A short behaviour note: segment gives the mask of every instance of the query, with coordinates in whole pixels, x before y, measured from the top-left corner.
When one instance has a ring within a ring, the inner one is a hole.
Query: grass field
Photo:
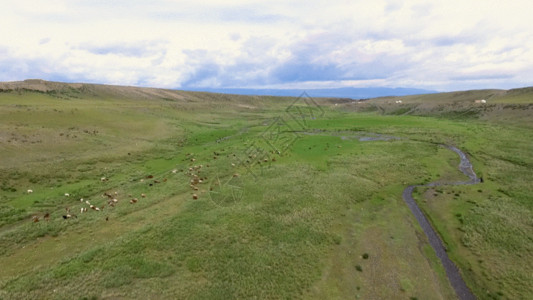
[[[202,299],[263,298],[346,299],[453,299],[455,295],[438,260],[401,196],[406,185],[465,179],[457,168],[459,157],[438,144],[456,145],[468,154],[483,184],[472,186],[447,186],[416,189],[415,197],[447,245],[449,257],[460,267],[466,282],[479,299],[527,299],[533,292],[533,232],[532,228],[533,164],[533,94],[529,90],[495,91],[405,97],[399,109],[391,99],[372,99],[359,104],[333,99],[315,99],[321,106],[310,111],[294,98],[240,96],[91,85],[43,85],[38,82],[33,86],[0,92],[0,281],[0,299],[128,299],[135,298]],[[469,99],[493,95],[486,108],[473,105]],[[89,206],[85,200],[102,210],[79,211]],[[119,201],[111,208],[106,193]],[[200,177],[202,183],[190,183]]]

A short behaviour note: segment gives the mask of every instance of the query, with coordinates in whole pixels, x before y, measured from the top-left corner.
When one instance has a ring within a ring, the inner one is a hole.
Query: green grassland
[[[286,299],[452,299],[456,297],[440,264],[419,225],[402,199],[402,189],[411,184],[465,180],[457,168],[459,157],[439,144],[456,145],[468,154],[483,184],[418,188],[414,196],[443,239],[451,258],[460,268],[466,282],[479,299],[527,299],[533,292],[533,231],[532,227],[533,165],[533,93],[528,90],[500,91],[496,90],[404,97],[401,105],[394,104],[394,98],[371,99],[360,105],[340,99],[315,99],[322,107],[309,118],[292,117],[287,110],[296,98],[240,96],[122,87],[34,82],[25,88],[4,88],[0,100],[0,299],[231,299],[235,298]],[[194,191],[189,184],[193,167],[203,180]],[[88,206],[80,198],[104,209],[80,213],[80,208]],[[115,207],[108,207],[106,192],[120,200]],[[486,98],[490,101],[484,108],[471,103],[476,98]],[[281,127],[271,126],[277,117],[285,121]],[[67,208],[78,217],[63,219]]]

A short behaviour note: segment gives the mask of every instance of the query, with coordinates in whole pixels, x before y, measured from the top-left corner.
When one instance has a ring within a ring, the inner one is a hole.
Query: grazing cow
[[[143,192],[141,195],[142,198],[145,198],[146,196]]]
[[[39,217],[37,216],[32,216],[32,220],[34,223],[39,222]]]
[[[33,190],[32,189],[28,189],[27,192],[29,194],[33,193]]]
[[[69,197],[71,195],[68,193],[63,194],[67,197]]]
[[[47,221],[49,220],[50,214],[48,213],[46,213],[43,218]]]
[[[194,200],[195,198],[195,200],[199,198],[198,197],[197,194],[193,194],[192,196]]]

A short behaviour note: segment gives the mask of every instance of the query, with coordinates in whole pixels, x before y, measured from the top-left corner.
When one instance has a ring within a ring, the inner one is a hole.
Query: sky
[[[398,0],[260,1],[250,0],[224,1],[118,0],[114,1],[92,0],[45,1],[1,0],[0,8],[0,81],[15,81],[33,78],[55,81],[97,83],[183,89],[192,88],[295,88],[300,89],[354,87],[405,87],[445,91],[490,88],[506,89],[533,85],[533,28],[531,18],[533,1],[521,0],[496,1],[490,0]]]

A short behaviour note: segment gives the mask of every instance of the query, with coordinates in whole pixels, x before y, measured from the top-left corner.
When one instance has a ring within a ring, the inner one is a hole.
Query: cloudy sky
[[[175,88],[219,87],[270,88],[397,87],[423,88],[443,91],[482,88],[513,88],[533,85],[533,30],[532,21],[533,1],[523,0],[494,1],[490,0],[388,0],[272,1],[156,0],[149,1],[127,0],[51,0],[47,1],[1,0],[0,5],[0,82],[37,78],[59,81],[100,83]]]

